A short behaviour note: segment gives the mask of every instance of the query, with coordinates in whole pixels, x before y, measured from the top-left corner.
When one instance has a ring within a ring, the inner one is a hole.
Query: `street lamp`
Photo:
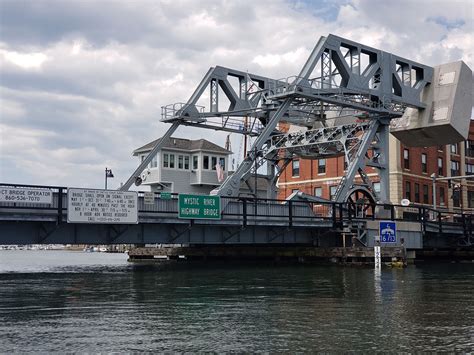
[[[105,188],[107,191],[107,179],[110,178],[114,178],[114,176],[111,169],[108,169],[106,166],[105,171]]]

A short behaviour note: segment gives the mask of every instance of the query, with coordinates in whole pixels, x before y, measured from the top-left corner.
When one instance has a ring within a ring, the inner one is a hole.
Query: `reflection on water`
[[[50,352],[76,351],[80,352],[183,351],[241,351],[365,351],[369,350],[392,351],[469,351],[474,347],[474,264],[427,265],[400,270],[383,269],[378,275],[371,269],[318,266],[295,266],[220,264],[127,265],[124,255],[59,252],[0,252],[0,334],[1,352],[23,351]]]

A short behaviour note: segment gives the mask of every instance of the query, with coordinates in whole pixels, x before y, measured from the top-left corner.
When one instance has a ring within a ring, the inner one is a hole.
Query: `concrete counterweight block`
[[[472,71],[464,62],[460,61],[434,67],[433,79],[431,83],[424,88],[422,95],[422,102],[427,105],[425,109],[408,108],[402,117],[392,120],[391,127],[391,133],[405,145],[410,146],[425,147],[452,144],[465,140],[468,136],[471,113],[473,103],[472,96]]]

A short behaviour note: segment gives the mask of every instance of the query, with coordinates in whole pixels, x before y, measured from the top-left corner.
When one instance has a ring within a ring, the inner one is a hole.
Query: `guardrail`
[[[329,222],[334,227],[341,227],[345,222],[373,220],[410,221],[421,223],[423,231],[437,231],[441,233],[455,228],[463,230],[466,235],[472,235],[474,231],[474,213],[465,211],[455,212],[442,209],[437,210],[424,205],[414,205],[406,206],[386,204],[368,205],[354,205],[350,206],[346,203],[326,202],[314,202],[290,200],[266,199],[257,199],[249,197],[222,197],[222,219],[232,221],[238,221],[245,227],[250,222],[257,223],[261,220],[272,221],[292,227],[295,223],[300,224],[319,221]],[[67,211],[67,187],[38,185],[12,184],[0,183],[0,195],[3,187],[25,188],[42,190],[46,189],[53,192],[52,204],[42,204],[23,202],[10,202],[0,201],[0,213],[39,213],[56,218],[58,223],[64,222],[64,215]],[[154,204],[144,204],[144,191],[138,191],[138,212],[143,215],[161,216],[171,218],[178,218],[178,193],[170,193],[171,198],[160,198],[160,192],[155,192]]]

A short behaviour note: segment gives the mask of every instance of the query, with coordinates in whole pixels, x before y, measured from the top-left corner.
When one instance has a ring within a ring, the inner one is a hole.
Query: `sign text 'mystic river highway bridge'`
[[[121,188],[117,191],[45,186],[2,184],[0,198],[0,244],[45,243],[98,244],[117,243],[138,244],[153,243],[176,244],[295,244],[319,246],[336,246],[344,243],[347,235],[357,243],[367,246],[373,245],[373,236],[382,235],[382,244],[399,245],[403,241],[406,248],[441,247],[473,247],[473,215],[464,212],[454,213],[421,205],[402,206],[389,203],[389,133],[408,146],[436,146],[456,143],[467,138],[472,105],[472,71],[461,61],[432,67],[377,49],[333,35],[320,38],[298,75],[279,80],[219,66],[210,69],[187,102],[162,107],[162,121],[172,125]],[[237,133],[255,138],[244,160],[210,196],[204,196],[133,192],[127,191],[133,183],[140,185],[148,164],[180,125]],[[296,157],[312,159],[339,157],[344,156],[347,169],[330,201],[300,193],[292,194],[288,200],[276,200],[277,182],[282,171]],[[265,176],[268,188],[266,199],[257,199],[256,175]],[[371,179],[365,172],[366,167],[375,167],[380,179],[380,192],[375,191]],[[241,184],[245,184],[253,197],[242,197],[240,191]],[[207,90],[210,98],[207,104],[202,104]],[[293,128],[287,132],[282,126]]]

